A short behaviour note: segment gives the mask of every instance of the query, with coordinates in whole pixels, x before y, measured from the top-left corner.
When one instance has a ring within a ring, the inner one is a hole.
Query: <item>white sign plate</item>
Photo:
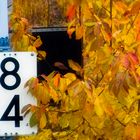
[[[31,135],[29,134],[37,133],[37,127],[30,128],[29,124],[29,120],[31,116],[31,114],[30,114],[23,118],[23,114],[21,114],[21,110],[25,105],[30,104],[36,105],[36,100],[29,94],[27,94],[27,87],[25,90],[24,86],[27,81],[32,77],[36,77],[37,75],[37,58],[35,53],[31,52],[1,52],[0,55],[0,136],[4,136],[25,135]]]

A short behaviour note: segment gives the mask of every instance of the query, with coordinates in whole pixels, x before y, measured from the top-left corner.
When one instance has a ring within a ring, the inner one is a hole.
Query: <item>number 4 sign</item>
[[[32,104],[36,105],[36,100],[29,94],[27,94],[27,89],[24,88],[25,83],[32,77],[36,77],[37,75],[37,61],[36,54],[31,52],[8,52],[4,53],[0,53],[0,136],[27,135],[32,134],[37,132],[37,127],[30,128],[29,123],[29,119],[31,114],[28,115],[24,118],[21,113],[21,109],[26,105],[28,104]]]

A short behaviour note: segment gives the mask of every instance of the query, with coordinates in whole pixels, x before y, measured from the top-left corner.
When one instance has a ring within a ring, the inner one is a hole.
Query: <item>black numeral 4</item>
[[[20,127],[20,121],[24,119],[22,118],[24,117],[20,116],[20,108],[19,99],[19,95],[15,95],[11,101],[3,115],[2,114],[1,121],[15,121],[15,127]],[[15,115],[13,116],[9,116],[10,113],[13,107],[14,107],[15,113]]]

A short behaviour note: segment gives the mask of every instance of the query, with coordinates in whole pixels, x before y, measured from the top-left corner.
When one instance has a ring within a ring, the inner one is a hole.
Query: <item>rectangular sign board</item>
[[[4,136],[25,135],[29,135],[35,133],[37,133],[37,127],[30,128],[29,124],[29,120],[31,116],[31,114],[29,114],[25,117],[22,116],[24,115],[20,113],[22,109],[25,105],[30,104],[36,105],[36,101],[34,97],[30,94],[28,93],[27,95],[27,88],[24,88],[25,83],[31,78],[37,76],[37,58],[35,53],[31,52],[1,52],[0,55],[0,136]]]

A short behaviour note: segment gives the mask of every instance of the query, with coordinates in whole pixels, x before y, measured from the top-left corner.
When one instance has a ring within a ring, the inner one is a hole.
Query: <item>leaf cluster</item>
[[[41,51],[37,49],[42,45],[42,42],[39,36],[37,37],[32,36],[30,32],[29,33],[30,26],[27,19],[19,17],[18,14],[14,13],[16,14],[11,14],[10,17],[10,21],[9,26],[10,24],[10,29],[12,32],[11,38],[11,42],[12,50],[15,51],[32,51],[37,53],[38,55],[38,59],[40,60],[45,59],[46,55],[45,51]]]
[[[140,95],[139,91],[140,87],[140,66],[139,68],[140,60],[140,17],[139,13],[140,7],[140,1],[124,0],[117,1],[107,0],[72,0],[67,1],[68,5],[66,16],[69,22],[67,31],[70,38],[75,31],[76,39],[83,39],[84,46],[82,55],[83,55],[84,66],[82,68],[76,63],[71,60],[68,61],[69,65],[76,73],[68,73],[64,75],[54,72],[49,75],[42,75],[39,77],[30,79],[25,86],[32,95],[38,100],[38,106],[29,105],[25,106],[22,111],[25,115],[29,112],[33,112],[30,121],[31,128],[32,127],[37,124],[41,131],[37,136],[27,137],[22,137],[28,140],[31,139],[72,140],[130,140],[140,140],[140,115],[139,111],[140,107]],[[64,0],[59,0],[61,6],[63,4]],[[80,75],[81,79],[76,75]]]

